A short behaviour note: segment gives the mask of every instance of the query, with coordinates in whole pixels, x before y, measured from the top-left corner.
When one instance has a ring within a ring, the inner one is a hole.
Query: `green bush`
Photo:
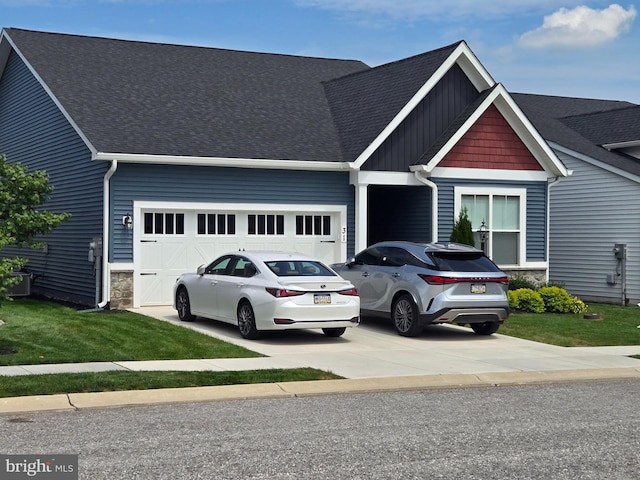
[[[535,283],[526,277],[518,275],[509,279],[508,290],[516,290],[524,288],[534,290],[538,289]]]
[[[532,313],[542,313],[546,312],[555,313],[572,313],[577,314],[584,313],[587,309],[587,305],[579,298],[571,295],[563,288],[556,286],[545,286],[537,289],[529,288],[521,288],[507,291],[509,306],[512,310],[521,311]]]
[[[541,296],[544,302],[546,312],[563,313],[567,313],[571,311],[572,299],[565,289],[554,286],[546,286],[538,289],[538,292]]]
[[[523,311],[531,313],[543,313],[545,310],[545,305],[541,295],[535,290],[528,288],[521,288],[516,290],[508,291],[509,305],[511,309]]]

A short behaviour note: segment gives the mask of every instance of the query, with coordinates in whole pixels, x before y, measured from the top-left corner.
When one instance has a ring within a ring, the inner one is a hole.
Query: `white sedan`
[[[358,326],[360,319],[360,300],[356,288],[330,268],[318,261],[301,254],[277,252],[240,251],[223,255],[208,265],[199,266],[195,273],[187,273],[180,276],[174,287],[174,307],[182,321],[190,321],[199,316],[237,325],[241,336],[248,339],[257,339],[264,330],[311,329],[321,328],[328,337],[340,337],[348,327]]]

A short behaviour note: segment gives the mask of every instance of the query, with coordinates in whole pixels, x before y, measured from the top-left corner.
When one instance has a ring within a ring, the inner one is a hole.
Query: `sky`
[[[361,60],[372,67],[422,53],[464,40],[494,79],[512,92],[631,101],[640,105],[640,28],[637,7],[632,3],[618,4],[611,1],[570,0],[153,0],[0,0],[0,26],[92,36],[317,57]]]

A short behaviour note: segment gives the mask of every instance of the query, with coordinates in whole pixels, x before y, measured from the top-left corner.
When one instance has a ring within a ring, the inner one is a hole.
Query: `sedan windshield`
[[[287,261],[271,261],[265,262],[269,269],[278,276],[335,276],[335,274],[323,264],[319,262],[304,260],[291,260]]]

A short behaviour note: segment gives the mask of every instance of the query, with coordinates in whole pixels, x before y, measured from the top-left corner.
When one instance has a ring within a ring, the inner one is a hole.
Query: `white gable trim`
[[[495,81],[481,64],[469,48],[465,42],[461,42],[447,59],[426,82],[410,100],[374,140],[359,156],[354,163],[356,168],[360,168],[378,148],[418,105],[437,84],[452,67],[455,63],[461,68],[478,91],[482,91],[494,85]]]
[[[546,172],[546,177],[564,177],[568,175],[567,170],[546,142],[540,135],[510,96],[502,84],[498,84],[495,88],[479,106],[476,110],[427,164],[421,169],[431,175],[437,166],[486,111],[491,105],[495,105],[498,110]],[[418,171],[421,166],[415,166],[411,168]]]

